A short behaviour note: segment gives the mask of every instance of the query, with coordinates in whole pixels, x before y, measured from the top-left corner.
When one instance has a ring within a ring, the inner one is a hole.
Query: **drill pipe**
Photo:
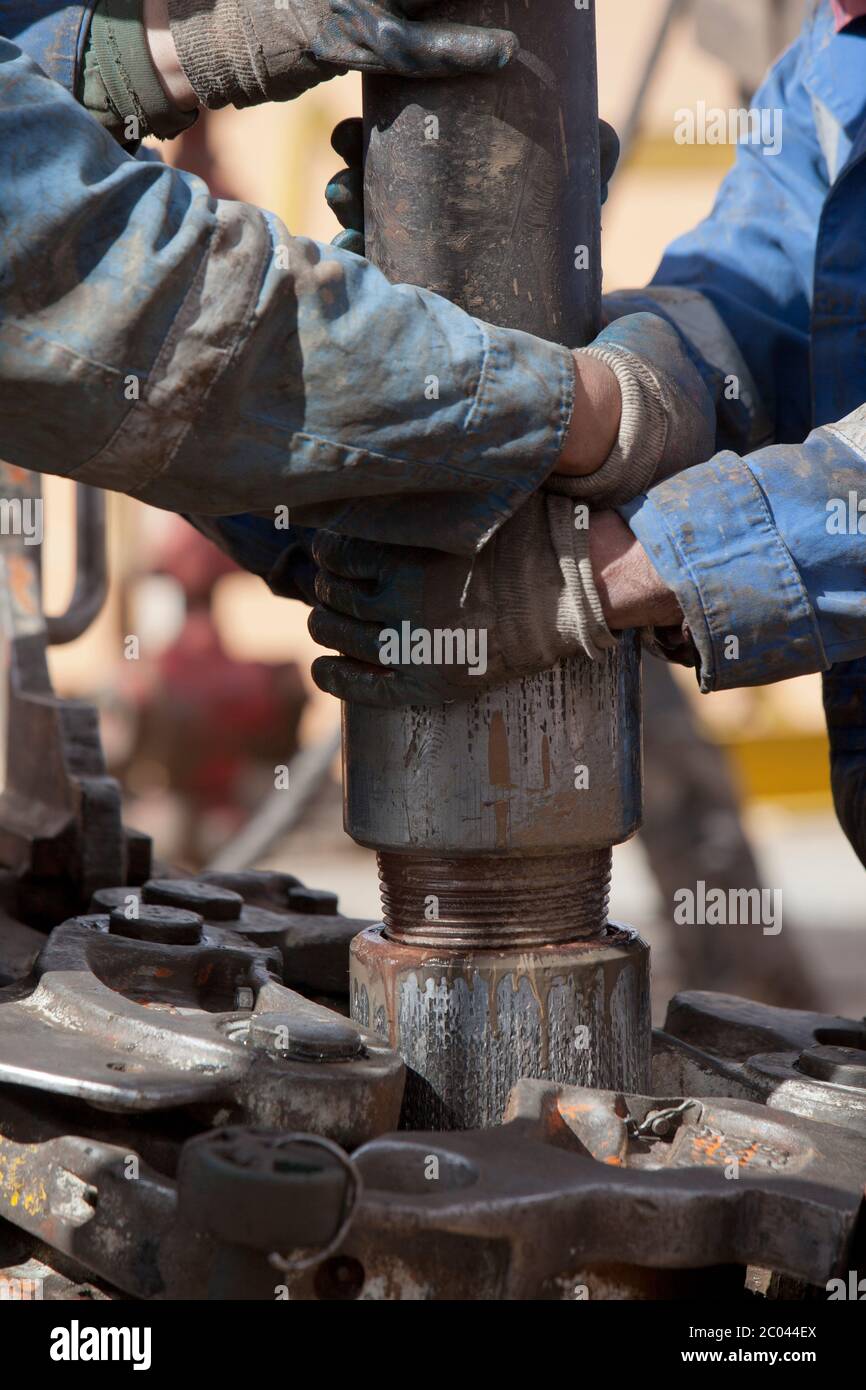
[[[638,640],[630,633],[599,663],[576,659],[467,702],[434,709],[381,710],[344,705],[344,821],[352,838],[379,851],[387,941],[424,951],[435,945],[452,978],[465,971],[470,990],[488,951],[497,951],[496,977],[518,990],[526,972],[517,951],[581,939],[577,969],[589,968],[586,938],[596,935],[603,953],[612,845],[631,836],[640,819],[640,688]],[[516,7],[503,0],[446,0],[436,16],[514,29],[522,43],[518,59],[496,76],[418,82],[379,77],[364,78],[366,254],[392,281],[419,284],[453,299],[477,318],[573,346],[592,340],[601,324],[600,186],[594,10],[590,7]],[[421,1053],[433,1054],[444,1005],[439,998],[436,1022],[414,1008],[411,1028],[431,1031],[428,1047],[400,1037],[397,1000],[386,1025],[392,1041],[417,1070]],[[530,1027],[539,1034],[533,1062],[523,1062],[523,1074],[565,1076],[574,1063],[562,1059],[551,1073],[548,1020],[542,1004]],[[445,1124],[497,1123],[502,1104],[452,1105],[444,1094]],[[644,1053],[646,952],[637,950],[634,1024]],[[619,1049],[604,1049],[611,1062],[592,1080],[602,1086],[625,1084]],[[499,1039],[504,1071],[514,1039]],[[482,1071],[489,1082],[492,1063],[488,1038]],[[439,1065],[436,1090],[449,1091]],[[536,980],[539,1001],[549,992]]]

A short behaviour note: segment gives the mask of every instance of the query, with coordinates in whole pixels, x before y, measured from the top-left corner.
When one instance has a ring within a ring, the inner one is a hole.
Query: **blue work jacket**
[[[650,286],[610,297],[609,317],[646,307],[671,319],[686,337],[717,401],[721,452],[713,459],[656,486],[621,510],[665,579],[677,593],[697,648],[699,677],[703,691],[757,684],[822,670],[837,812],[862,860],[866,860],[866,266],[866,22],[858,19],[837,34],[829,3],[813,6],[799,38],[778,62],[753,100],[755,110],[781,113],[781,149],[770,155],[758,144],[744,144],[707,220],[669,247]]]

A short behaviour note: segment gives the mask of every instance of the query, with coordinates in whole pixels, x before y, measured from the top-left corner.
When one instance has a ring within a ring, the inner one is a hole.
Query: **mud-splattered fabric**
[[[836,35],[829,5],[810,17],[798,43],[782,58],[753,102],[757,108],[783,112],[782,152],[770,156],[758,145],[743,146],[707,221],[671,245],[653,282],[647,289],[610,296],[608,316],[652,308],[680,328],[717,403],[720,455],[656,486],[621,510],[680,600],[698,653],[702,690],[775,682],[866,656],[866,279],[862,254],[862,229],[866,220],[866,37],[859,26]],[[835,178],[829,167],[816,111],[836,124],[841,161]]]
[[[683,602],[697,645],[704,690],[796,676],[866,655],[865,539],[858,529],[858,500],[866,497],[866,451],[855,414],[853,428],[827,428],[860,410],[866,400],[866,291],[862,271],[862,228],[866,219],[866,40],[857,24],[838,34],[829,2],[818,9],[755,99],[755,107],[782,112],[782,150],[772,155],[758,145],[744,146],[709,219],[670,248],[650,288],[608,300],[609,317],[649,308],[679,327],[717,403],[718,447],[731,451],[662,484],[622,510]],[[479,431],[456,460],[440,458],[429,476],[430,423],[454,425],[453,406],[458,399],[465,415],[467,396],[456,391],[420,420],[409,453],[378,494],[375,465],[365,476],[373,484],[347,500],[303,504],[302,521],[381,539],[474,548],[548,471],[566,409],[561,384],[537,384],[541,421],[528,429],[526,409],[515,411],[516,451],[499,438],[490,452],[469,458],[497,407],[475,419]],[[200,522],[250,569],[279,576],[281,591],[306,596],[311,584],[310,530],[277,533],[268,517],[251,516],[242,496],[251,479],[240,474],[229,516]],[[88,3],[62,5],[58,0],[7,0],[0,22],[32,50],[44,68],[71,86],[87,23]],[[262,420],[255,424],[220,412],[208,438],[218,465],[224,444],[217,431],[240,428],[249,471],[271,463],[285,439],[273,416],[282,379],[275,371]],[[306,255],[347,269],[361,314],[390,292],[362,261],[308,243]],[[185,212],[218,224],[221,215],[193,179],[171,185]],[[396,338],[390,366],[395,393],[405,386],[414,355]],[[380,387],[381,373],[361,351],[356,381],[359,393]],[[504,378],[494,372],[493,386],[518,383],[521,402],[533,396],[528,382],[506,366]],[[196,511],[218,472],[201,481],[200,500],[177,492],[171,504]],[[479,341],[463,361],[464,382],[485,360]],[[464,323],[435,301],[440,331]],[[370,435],[394,437],[389,421],[369,421]],[[328,341],[331,329],[325,315],[319,341]],[[726,638],[739,636],[737,659]],[[160,202],[169,186],[155,181]]]
[[[11,43],[0,39],[0,398],[4,456],[9,462],[129,493],[157,506],[212,516],[264,511],[278,544],[288,539],[272,522],[278,508],[300,526],[322,526],[374,540],[398,542],[415,530],[440,549],[469,555],[539,487],[559,459],[573,404],[574,366],[568,349],[483,324],[439,297],[410,286],[393,286],[361,257],[290,234],[277,218],[241,203],[215,201],[202,181],[153,161],[130,158],[91,117]]]
[[[609,316],[651,308],[679,326],[716,398],[720,444],[731,450],[660,485],[621,510],[680,599],[696,649],[703,691],[778,680],[822,670],[834,797],[840,822],[866,865],[866,283],[861,232],[866,220],[866,38],[861,24],[837,34],[829,5],[814,16],[753,101],[756,107],[783,111],[784,130],[781,154],[766,157],[758,146],[743,148],[708,220],[669,249],[653,283],[645,290],[610,297]]]

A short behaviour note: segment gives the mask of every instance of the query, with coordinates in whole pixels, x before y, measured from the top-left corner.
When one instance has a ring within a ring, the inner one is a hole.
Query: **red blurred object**
[[[306,696],[298,667],[293,663],[282,665],[236,661],[225,652],[209,610],[197,609],[190,612],[179,636],[156,660],[158,681],[141,713],[144,728],[153,740],[152,753],[167,765],[172,787],[205,804],[235,804],[242,789],[243,776],[251,760],[284,761],[296,750],[298,724]]]
[[[274,788],[274,768],[286,764],[297,750],[299,722],[308,696],[298,664],[236,660],[225,651],[212,610],[214,587],[223,576],[239,571],[235,564],[190,527],[178,520],[148,574],[169,575],[182,586],[188,608],[180,634],[158,655],[126,666],[123,695],[134,710],[136,731],[133,747],[121,773],[136,792],[149,792],[148,781],[155,778],[155,789],[178,793],[186,803],[188,830],[181,851],[192,862],[208,852],[198,843],[197,824],[203,815],[217,813],[226,829],[240,825],[255,808],[257,800]]]
[[[217,582],[226,575],[240,572],[239,567],[215,545],[209,542],[186,523],[179,521],[173,524],[154,562],[148,569],[148,574],[165,575],[178,581],[183,590],[189,606],[209,603]]]

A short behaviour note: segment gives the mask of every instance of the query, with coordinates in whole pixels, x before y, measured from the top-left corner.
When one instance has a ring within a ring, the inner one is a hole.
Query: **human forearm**
[[[648,494],[618,509],[646,550],[654,569],[677,597],[696,648],[703,691],[773,682],[819,671],[866,655],[866,537],[860,529],[866,492],[866,406],[846,420],[816,431],[801,445],[773,446],[743,458],[726,452],[650,490]]]
[[[622,397],[617,379],[613,371],[599,360],[575,352],[575,400],[573,413],[556,472],[566,477],[586,477],[600,468],[616,443],[622,413]]]
[[[626,317],[609,326],[588,348],[576,351],[577,399],[564,455],[548,486],[596,509],[618,505],[644,492],[653,483],[705,459],[714,452],[715,418],[711,397],[678,330],[655,314],[643,312]]]
[[[190,109],[198,106],[198,99],[181,65],[169,20],[168,0],[143,0],[143,20],[148,46],[160,79],[167,94],[183,109]]]
[[[589,529],[589,550],[595,582],[605,619],[612,632],[634,628],[679,626],[684,616],[675,595],[654,568],[643,546],[619,515],[613,511],[603,511],[592,517]]]

